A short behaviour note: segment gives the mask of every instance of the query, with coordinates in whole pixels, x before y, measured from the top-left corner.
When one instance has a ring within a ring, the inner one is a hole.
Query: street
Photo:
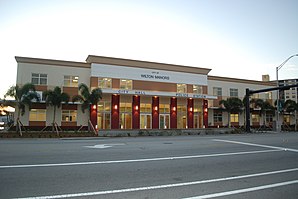
[[[0,198],[130,198],[197,198],[293,198],[297,198],[298,194],[298,133],[271,133],[269,134],[253,134],[235,135],[156,137],[100,138],[54,139],[0,139]]]

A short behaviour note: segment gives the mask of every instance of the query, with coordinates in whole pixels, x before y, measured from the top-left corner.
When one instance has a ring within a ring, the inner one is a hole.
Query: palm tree
[[[265,124],[266,118],[266,114],[267,112],[271,112],[274,113],[275,108],[267,101],[262,100],[264,99],[256,99],[252,102],[254,102],[255,106],[256,107],[260,109],[260,114],[263,118],[263,126],[267,126]]]
[[[243,103],[239,98],[231,97],[233,98],[229,98],[226,100],[221,100],[219,104],[221,105],[224,111],[228,112],[228,127],[230,127],[230,114],[233,113],[241,113],[243,110]]]
[[[30,83],[27,83],[20,87],[19,85],[13,86],[10,87],[4,96],[5,99],[8,96],[13,98],[16,100],[12,103],[16,109],[17,113],[16,130],[18,132],[22,135],[20,127],[21,120],[20,122],[20,116],[25,114],[26,106],[28,106],[30,111],[33,100],[39,101],[40,99],[38,95],[35,90],[35,86],[34,85]]]
[[[94,89],[90,92],[89,88],[86,84],[82,83],[81,83],[78,88],[79,89],[80,95],[77,95],[73,97],[72,101],[75,102],[80,102],[82,103],[81,108],[82,108],[82,112],[85,113],[85,110],[88,109],[89,114],[89,118],[88,123],[90,123],[90,114],[91,108],[90,110],[91,105],[96,105],[102,98],[102,91],[100,88],[96,88]],[[88,126],[89,128],[89,125]]]
[[[292,113],[294,114],[295,120],[295,132],[297,129],[297,125],[296,116],[296,112],[298,109],[298,105],[295,101],[291,100],[287,100],[284,105],[284,110],[289,113],[291,114]]]
[[[70,98],[70,97],[67,93],[61,92],[61,88],[57,86],[53,89],[55,90],[48,90],[43,92],[43,93],[47,106],[53,106],[54,110],[52,126],[52,129],[53,133],[56,125],[56,109],[61,107],[62,102],[68,103]],[[57,130],[57,134],[58,134],[58,130],[56,129]]]

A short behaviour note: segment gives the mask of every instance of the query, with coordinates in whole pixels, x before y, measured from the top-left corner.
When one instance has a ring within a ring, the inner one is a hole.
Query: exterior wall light
[[[116,106],[115,104],[114,109],[117,110],[118,108],[117,104]]]
[[[173,111],[176,111],[176,107],[173,107]]]
[[[154,109],[156,112],[158,109],[158,107],[156,105]]]
[[[135,107],[135,110],[138,110],[139,108],[137,104]]]
[[[96,109],[96,105],[94,105],[92,107],[94,111]]]

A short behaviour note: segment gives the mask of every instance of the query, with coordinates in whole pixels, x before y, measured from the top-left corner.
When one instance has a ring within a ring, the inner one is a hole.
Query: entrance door
[[[140,128],[143,129],[151,129],[151,114],[141,114],[140,117]]]
[[[130,113],[121,113],[120,116],[120,128],[123,129],[131,129],[132,127],[132,118]]]
[[[160,114],[159,119],[160,128],[159,126],[160,129],[165,129],[169,128],[170,122],[170,115],[168,114]]]

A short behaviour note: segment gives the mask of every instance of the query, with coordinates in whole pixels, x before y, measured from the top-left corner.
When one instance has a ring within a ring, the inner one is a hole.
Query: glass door
[[[140,117],[140,128],[143,129],[151,129],[151,114],[141,114]]]
[[[170,122],[170,115],[168,114],[160,114],[159,119],[160,128],[159,126],[160,129],[165,129],[169,128]]]

